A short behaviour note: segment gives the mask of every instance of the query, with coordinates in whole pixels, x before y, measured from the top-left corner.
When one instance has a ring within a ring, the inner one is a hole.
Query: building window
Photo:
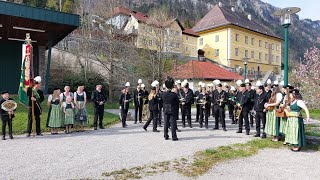
[[[219,42],[219,35],[216,35],[215,38],[215,42]]]
[[[153,30],[151,26],[149,29],[149,31],[152,33]]]
[[[203,44],[203,38],[200,38],[199,41],[199,45],[202,46]]]
[[[259,60],[263,59],[262,58],[262,53],[259,53]]]
[[[279,56],[276,56],[276,62],[279,62]]]
[[[207,55],[210,56],[210,51],[209,52],[208,50]]]
[[[268,54],[265,54],[265,60],[268,61],[269,59],[268,58]]]
[[[188,47],[186,47],[185,50],[188,51]]]
[[[255,70],[254,67],[252,67],[251,72],[253,74],[255,74]]]
[[[265,48],[269,49],[268,48],[270,47],[267,46],[269,46],[268,42],[265,42]]]
[[[235,56],[238,56],[239,50],[239,48],[235,48]]]
[[[219,49],[216,49],[215,52],[215,56],[219,56]]]
[[[149,40],[149,46],[152,46],[153,42],[152,44],[152,40]]]
[[[238,41],[239,41],[239,34],[236,34],[235,36],[235,40]]]
[[[274,44],[271,45],[272,49],[273,51],[274,49]]]
[[[254,45],[254,38],[251,38],[251,45]]]
[[[259,40],[259,47],[262,47],[262,40]]]
[[[276,50],[279,51],[280,47],[279,49],[279,45],[276,45]]]
[[[271,55],[271,62],[274,62],[274,55]]]
[[[245,43],[248,44],[248,36],[245,36]]]
[[[170,34],[173,35],[174,34],[174,30],[170,30]]]
[[[189,38],[188,37],[187,35],[186,38],[187,42]]]
[[[245,58],[249,57],[248,56],[248,50],[245,50]]]
[[[179,36],[180,33],[178,32],[180,31],[176,31],[176,36]]]
[[[251,51],[251,58],[254,59],[254,51]]]
[[[180,44],[178,43],[176,43],[176,47],[179,48],[180,46]]]

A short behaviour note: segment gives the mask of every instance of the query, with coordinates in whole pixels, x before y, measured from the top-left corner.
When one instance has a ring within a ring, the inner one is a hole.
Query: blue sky
[[[299,17],[304,19],[308,18],[314,20],[320,20],[320,8],[319,10],[320,5],[320,1],[318,0],[263,0],[261,1],[266,2],[274,6],[282,8],[289,7],[300,7],[301,9],[302,10],[298,13]]]

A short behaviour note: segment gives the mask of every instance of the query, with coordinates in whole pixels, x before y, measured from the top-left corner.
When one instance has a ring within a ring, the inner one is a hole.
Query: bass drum
[[[150,116],[149,106],[150,105],[146,104],[143,106],[142,115],[142,119],[143,121],[147,121]]]

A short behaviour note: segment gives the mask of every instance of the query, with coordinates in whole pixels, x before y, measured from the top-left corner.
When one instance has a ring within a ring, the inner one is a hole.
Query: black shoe
[[[266,134],[263,134],[261,138],[263,139],[266,138]]]
[[[135,121],[134,124],[137,124],[137,121]]]
[[[202,126],[204,125],[200,124],[200,128],[204,127]]]
[[[220,129],[216,127],[214,128],[213,129],[213,130],[217,130]]]
[[[147,131],[147,128],[145,127],[142,128],[146,131]]]
[[[185,125],[182,125],[183,128],[185,128]]]
[[[250,135],[250,132],[248,131],[246,131],[246,135]]]
[[[226,128],[223,128],[223,131],[227,131]]]
[[[239,130],[235,133],[242,133],[242,130]]]
[[[182,131],[177,128],[176,130],[177,132],[181,132]]]
[[[14,139],[12,135],[9,135],[10,140],[11,139]]]
[[[99,126],[100,129],[105,129],[104,126]]]
[[[30,137],[32,135],[28,134],[27,133],[26,137]]]
[[[142,121],[139,121],[139,123],[142,123]]]
[[[171,140],[173,141],[178,141],[178,138],[174,138],[174,139]]]
[[[5,137],[6,136],[2,136],[1,140],[2,138],[2,140],[6,140]]]
[[[165,137],[165,140],[169,140],[169,137]]]
[[[205,126],[206,129],[208,129],[208,126]]]
[[[43,136],[43,134],[39,133],[37,133],[37,136]],[[59,133],[54,133],[57,134]]]
[[[126,126],[121,126],[124,128],[128,127],[125,125]]]
[[[234,121],[230,124],[236,124]]]
[[[260,134],[256,134],[252,137],[260,137]]]
[[[251,126],[252,127],[254,127],[252,123]]]
[[[189,125],[189,128],[192,128],[192,125]]]
[[[94,127],[94,130],[97,130],[97,127]]]
[[[161,132],[158,130],[153,130],[153,132]]]
[[[161,125],[161,124],[157,126],[159,127],[164,127]]]
[[[197,122],[199,122],[199,120],[194,121]]]

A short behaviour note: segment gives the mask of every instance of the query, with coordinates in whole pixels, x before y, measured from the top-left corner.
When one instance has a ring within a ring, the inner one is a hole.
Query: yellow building
[[[197,57],[198,53],[197,55],[198,46],[197,48],[198,39],[199,35],[190,29],[184,29],[182,32],[182,53],[186,56],[193,57]]]
[[[239,70],[240,68],[244,68],[244,61],[247,60],[247,64],[248,75],[257,75],[259,70],[259,74],[262,75],[269,71],[272,71],[277,74],[280,73],[281,67],[281,59],[282,39],[270,33],[263,27],[254,21],[252,19],[251,15],[245,16],[236,11],[235,8],[227,9],[220,4],[213,7],[192,29],[194,31],[200,36],[198,39],[198,49],[205,51],[205,57],[221,64],[232,68],[235,70]]]

